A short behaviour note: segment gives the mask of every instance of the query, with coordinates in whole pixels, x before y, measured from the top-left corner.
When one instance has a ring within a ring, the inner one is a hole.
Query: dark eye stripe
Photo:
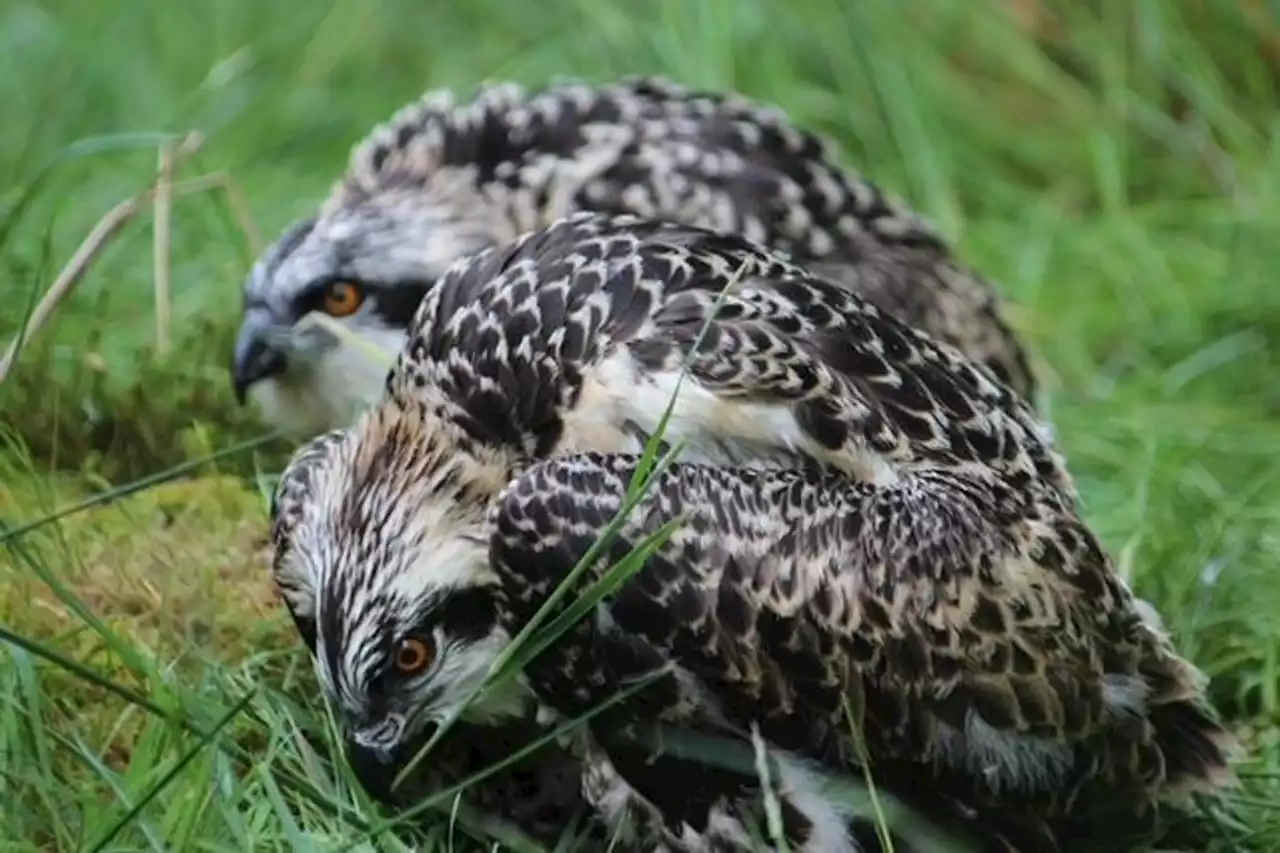
[[[468,641],[476,641],[488,635],[496,621],[496,601],[491,591],[485,588],[469,588],[446,594],[430,611],[422,626],[429,629],[439,626],[447,638]]]
[[[394,328],[407,329],[414,314],[432,285],[428,283],[418,282],[401,282],[396,284],[373,286],[368,288],[367,298],[371,300],[373,312],[380,317],[387,326]]]
[[[296,295],[293,305],[296,317],[301,317],[312,311],[321,309],[326,291],[334,281],[347,281],[361,288],[372,311],[388,328],[407,329],[414,314],[433,283],[414,281],[407,281],[391,283],[374,283],[364,282],[354,277],[335,277],[315,281]]]

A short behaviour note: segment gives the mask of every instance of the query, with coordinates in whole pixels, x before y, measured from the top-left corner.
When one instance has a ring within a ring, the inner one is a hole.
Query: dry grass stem
[[[138,211],[143,201],[144,196],[137,196],[121,202],[99,220],[88,236],[83,241],[36,306],[24,328],[19,330],[0,364],[0,384],[5,381],[16,359],[22,345],[29,341],[46,323],[58,305],[72,292],[103,247]]]
[[[158,175],[154,191],[153,240],[154,286],[156,337],[156,353],[161,356],[168,355],[170,348],[169,328],[171,315],[171,211],[174,158],[170,143],[166,141],[159,146]]]
[[[109,242],[149,201],[154,205],[153,252],[155,294],[156,352],[162,357],[171,350],[172,283],[171,262],[172,245],[171,230],[172,202],[177,197],[215,190],[223,193],[233,217],[254,256],[260,254],[265,244],[240,187],[226,171],[218,171],[175,183],[173,176],[178,166],[197,152],[203,141],[202,134],[192,131],[176,147],[170,141],[159,146],[157,177],[152,185],[142,192],[119,203],[104,215],[81,243],[36,306],[26,324],[14,337],[0,363],[0,384],[8,377],[22,348],[45,326],[58,306],[72,293],[96,258]]]

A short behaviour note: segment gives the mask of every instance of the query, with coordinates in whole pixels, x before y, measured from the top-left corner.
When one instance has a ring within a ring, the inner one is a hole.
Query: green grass
[[[95,220],[146,183],[156,162],[147,135],[200,128],[208,142],[185,175],[225,168],[238,180],[266,237],[322,199],[356,139],[424,88],[508,77],[533,85],[565,73],[595,78],[658,71],[690,84],[734,88],[779,105],[840,143],[845,160],[924,211],[1013,301],[1009,314],[1035,350],[1051,414],[1085,500],[1088,517],[1141,595],[1157,602],[1183,650],[1213,676],[1213,696],[1251,743],[1241,797],[1248,833],[1240,849],[1280,850],[1280,784],[1280,324],[1274,237],[1280,227],[1280,146],[1276,132],[1280,26],[1264,2],[1141,0],[1135,2],[720,0],[435,4],[364,0],[307,3],[14,0],[0,7],[0,187],[0,334],[7,340]],[[215,197],[190,196],[174,205],[174,353],[154,355],[150,218],[127,225],[0,388],[0,523],[0,562],[0,690],[0,820],[10,850],[340,850],[377,820],[324,746],[331,733],[294,634],[266,584],[263,490],[288,448],[278,443],[220,456],[184,474],[31,528],[45,516],[110,489],[228,449],[265,431],[232,402],[226,365],[249,253],[232,217]],[[443,819],[431,826],[437,849],[462,849],[464,830]]]

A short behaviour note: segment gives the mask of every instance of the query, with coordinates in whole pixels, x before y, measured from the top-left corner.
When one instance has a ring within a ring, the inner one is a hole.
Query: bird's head
[[[231,373],[234,391],[240,404],[252,397],[266,421],[302,439],[346,424],[380,396],[390,364],[404,342],[408,325],[425,294],[450,263],[489,244],[488,224],[478,218],[461,218],[449,209],[399,195],[387,194],[327,210],[318,216],[295,222],[257,259],[244,285],[242,322],[236,340]],[[307,320],[309,314],[328,318],[350,334],[335,334],[326,324]]]
[[[306,579],[288,584],[291,606],[314,619],[317,674],[358,745],[388,758],[467,701],[484,680],[509,638],[498,622],[496,578],[488,564],[488,508],[508,479],[501,466],[458,450],[447,430],[431,422],[421,410],[402,410],[388,401],[364,413],[337,439],[321,435],[298,451],[282,476],[273,505],[276,576]],[[463,718],[482,723],[524,713],[523,688],[513,685],[474,704]]]

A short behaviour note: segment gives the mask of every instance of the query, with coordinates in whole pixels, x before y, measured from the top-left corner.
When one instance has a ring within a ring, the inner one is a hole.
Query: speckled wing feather
[[[763,106],[735,93],[691,89],[657,77],[630,77],[603,86],[572,80],[531,92],[509,82],[484,85],[472,100],[460,105],[451,90],[434,90],[399,111],[354,147],[345,176],[333,186],[326,209],[352,206],[394,189],[425,189],[442,174],[466,171],[476,185],[534,194],[555,186],[555,169],[586,168],[589,179],[580,182],[577,209],[655,217],[679,213],[682,222],[743,235],[776,248],[817,258],[831,253],[840,235],[871,234],[880,239],[947,251],[939,235],[913,211],[858,174],[839,166],[829,142],[793,124],[782,110]],[[524,231],[574,211],[528,204]]]
[[[408,341],[388,376],[388,394],[400,402],[439,400],[475,443],[500,445],[538,458],[555,449],[628,451],[627,428],[652,431],[684,367],[689,372],[668,437],[689,438],[712,462],[771,461],[791,467],[815,459],[867,480],[890,476],[900,465],[980,466],[1019,488],[1037,480],[1069,502],[1074,487],[1028,404],[974,362],[860,298],[739,236],[636,217],[584,213],[567,218],[503,247],[485,251],[455,264],[424,301],[409,328]]]
[[[782,112],[733,93],[690,89],[659,78],[633,77],[599,87],[571,80],[532,93],[510,83],[490,84],[467,103],[457,103],[449,90],[431,91],[378,127],[353,150],[347,172],[335,186],[323,210],[330,212],[407,192],[455,209],[447,216],[458,222],[479,218],[495,238],[509,238],[580,210],[631,214],[672,220],[742,235],[819,266],[832,279],[978,359],[1026,398],[1034,392],[1034,379],[1022,346],[1001,317],[997,290],[957,262],[941,237],[909,208],[860,175],[841,166],[830,144],[796,125]]]
[[[1061,819],[1083,809],[1102,832],[1108,807],[1129,819],[1182,785],[1208,786],[1225,772],[1220,730],[1201,705],[1198,675],[1140,616],[1087,529],[1072,516],[1051,517],[989,473],[969,468],[923,471],[888,487],[856,482],[834,473],[719,468],[677,463],[660,474],[594,572],[596,577],[669,519],[683,516],[686,522],[635,575],[609,597],[605,616],[585,620],[529,670],[544,699],[568,714],[582,713],[635,677],[675,663],[636,714],[723,728],[758,722],[766,739],[783,748],[844,767],[859,764],[849,725],[861,726],[873,763],[889,781],[953,793],[975,806]],[[535,612],[619,511],[636,466],[635,458],[586,455],[540,463],[513,482],[495,509],[491,556],[508,599],[503,609],[513,632]]]

